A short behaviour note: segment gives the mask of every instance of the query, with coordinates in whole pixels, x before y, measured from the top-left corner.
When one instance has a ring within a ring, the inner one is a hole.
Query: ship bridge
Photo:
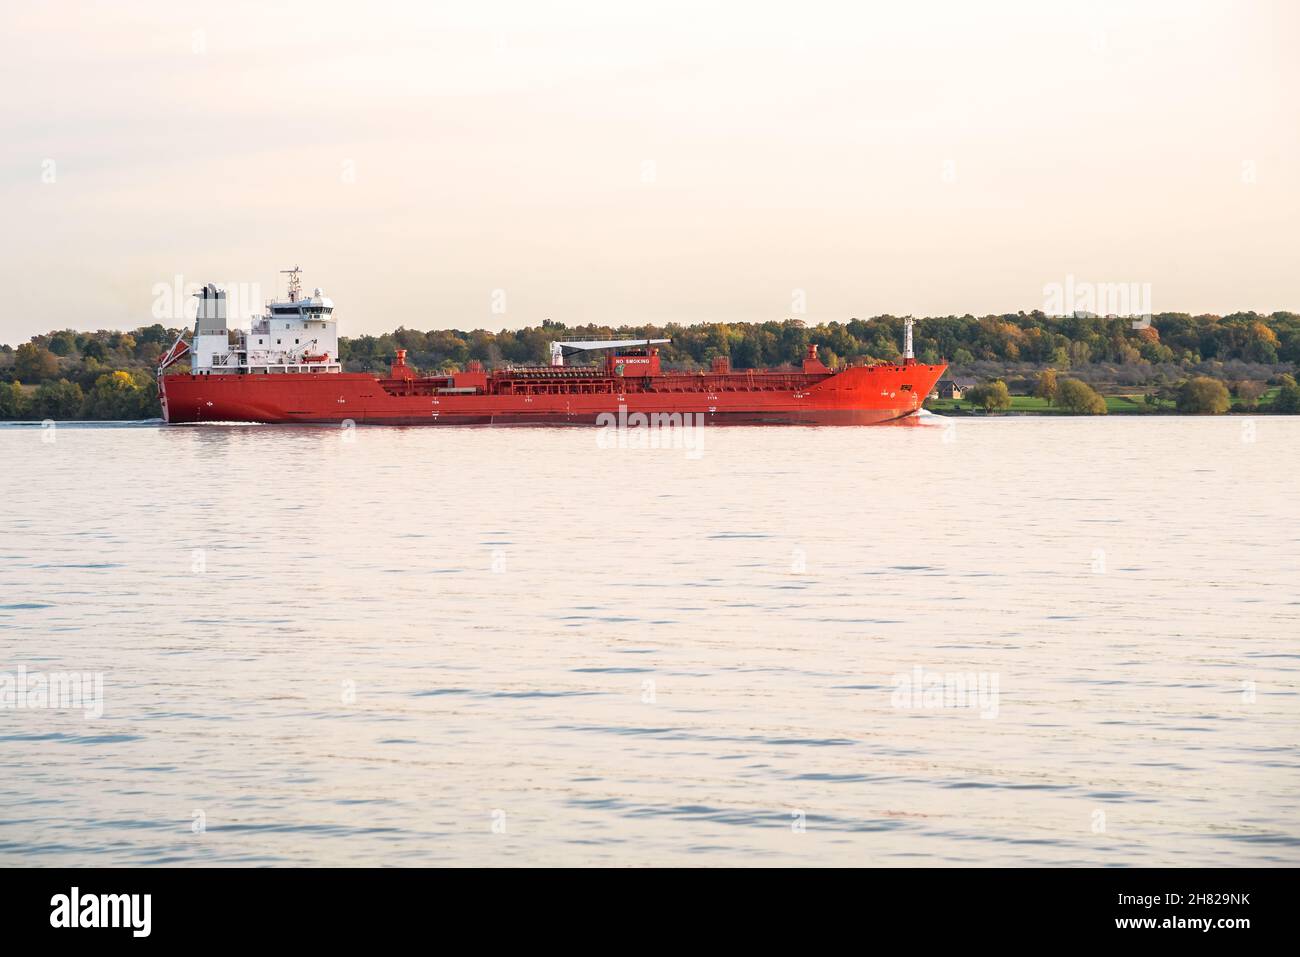
[[[229,327],[226,311],[226,293],[211,283],[195,296],[200,299],[193,342],[190,348],[192,375],[299,372],[340,372],[338,335],[333,303],[319,287],[309,296],[303,294],[300,277],[301,269],[296,267],[280,271],[288,276],[288,297],[267,302],[263,316],[252,318],[248,331]]]

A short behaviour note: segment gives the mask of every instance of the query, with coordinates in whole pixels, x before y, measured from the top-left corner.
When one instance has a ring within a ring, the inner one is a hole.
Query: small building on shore
[[[956,377],[948,379],[942,379],[937,383],[936,392],[932,397],[960,400],[966,391],[977,384],[975,379],[963,377]]]

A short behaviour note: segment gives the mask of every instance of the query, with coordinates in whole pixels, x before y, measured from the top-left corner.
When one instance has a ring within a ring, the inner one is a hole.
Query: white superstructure
[[[253,320],[249,331],[228,328],[225,292],[210,284],[197,294],[199,305],[194,335],[190,348],[192,374],[243,374],[340,372],[337,325],[334,316],[334,303],[317,287],[310,297],[302,295],[299,267],[282,271],[289,275],[288,299],[268,302],[264,315]]]

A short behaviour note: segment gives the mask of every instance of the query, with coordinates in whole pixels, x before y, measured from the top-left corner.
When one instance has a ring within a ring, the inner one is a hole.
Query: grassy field
[[[1135,394],[1104,395],[1108,414],[1177,414],[1174,402],[1160,399],[1155,405],[1146,403],[1144,393]],[[1062,415],[1067,413],[1041,399],[1032,396],[1012,395],[1010,409],[996,414],[1029,414]],[[935,399],[926,401],[924,408],[935,413],[987,414],[968,400]],[[1267,390],[1260,400],[1260,411],[1268,411],[1268,407],[1281,391],[1277,386]]]
[[[1147,404],[1143,394],[1105,396],[1108,414],[1149,414],[1174,412],[1174,404],[1165,400],[1154,405]],[[1010,408],[1001,414],[1035,414],[1058,415],[1066,413],[1042,399],[1031,396],[1012,395]],[[925,406],[928,410],[938,413],[950,412],[983,413],[983,409],[977,409],[970,401],[939,399],[928,401]]]

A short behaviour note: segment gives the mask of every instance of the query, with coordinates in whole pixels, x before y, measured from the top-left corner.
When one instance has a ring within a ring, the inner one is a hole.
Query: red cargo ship
[[[168,423],[224,422],[397,424],[556,424],[670,422],[676,416],[694,415],[698,424],[874,424],[900,419],[917,412],[945,369],[945,364],[918,364],[912,356],[912,322],[908,319],[902,363],[855,366],[832,372],[817,356],[817,346],[811,346],[799,369],[732,370],[726,358],[717,359],[708,373],[663,370],[656,345],[670,340],[575,340],[552,343],[552,365],[485,370],[473,360],[465,371],[423,377],[405,363],[405,351],[400,349],[387,377],[341,371],[332,302],[318,288],[310,298],[302,295],[296,267],[290,273],[289,298],[271,303],[249,331],[227,329],[224,293],[209,284],[202,292],[193,340],[178,339],[159,367],[158,379],[164,417]],[[566,356],[598,349],[614,349],[601,365],[564,366]],[[192,367],[189,374],[168,374],[166,369],[188,353]]]

